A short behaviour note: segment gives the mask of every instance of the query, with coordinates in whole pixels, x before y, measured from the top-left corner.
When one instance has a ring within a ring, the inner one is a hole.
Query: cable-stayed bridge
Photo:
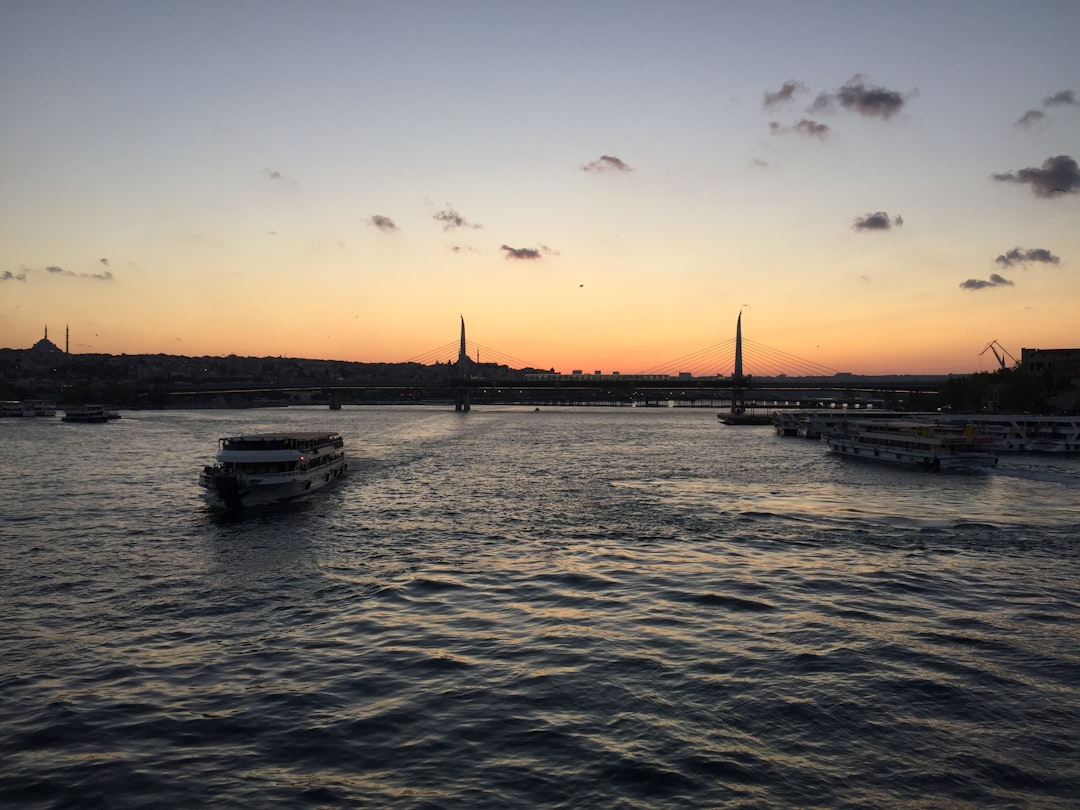
[[[241,399],[257,395],[315,392],[335,410],[344,402],[421,402],[452,401],[457,411],[469,411],[472,403],[565,404],[656,404],[677,402],[729,409],[734,416],[742,415],[746,409],[821,406],[824,400],[864,401],[899,406],[915,395],[937,391],[947,376],[868,377],[844,374],[826,366],[743,338],[740,312],[734,338],[635,373],[590,374],[543,371],[519,359],[467,339],[463,317],[458,340],[432,349],[402,364],[383,364],[413,369],[413,374],[384,379],[340,380],[339,384],[289,384],[222,387],[210,386],[171,391],[172,396],[235,396]]]
[[[842,374],[834,369],[742,338],[741,311],[736,322],[736,334],[731,340],[679,358],[636,374],[563,374],[539,371],[512,359],[500,360],[499,353],[467,342],[463,317],[452,382],[455,410],[468,411],[477,393],[504,395],[509,391],[523,391],[542,392],[559,392],[564,395],[585,390],[614,402],[624,397],[632,402],[661,398],[724,403],[735,417],[743,415],[748,405],[752,408],[759,402],[755,394],[772,394],[768,401],[783,399],[786,405],[798,407],[804,404],[804,393],[842,390],[850,397],[855,392],[876,394],[862,398],[886,401],[883,391],[900,392],[910,394],[938,389],[943,377],[904,379],[904,385],[874,383],[874,379]],[[508,373],[513,364],[524,371],[512,379]],[[452,349],[453,343],[436,350],[443,357]],[[552,402],[566,401],[569,397],[552,396]]]
[[[725,341],[624,376],[643,376],[664,375],[673,377],[686,376],[697,378],[731,377],[736,373],[735,365],[737,350],[740,344],[738,325],[742,322],[740,314],[736,335]],[[835,369],[742,337],[743,374],[758,377],[831,377],[841,373]],[[466,338],[465,354],[475,365],[492,364],[519,370],[544,368]],[[438,363],[457,363],[461,361],[461,345],[460,340],[449,342],[408,360],[426,365]]]
[[[830,377],[840,373],[838,370],[801,358],[744,338],[742,344],[744,375],[759,377]],[[723,342],[646,369],[640,374],[664,374],[675,376],[688,373],[695,377],[709,377],[714,376],[729,377],[735,374],[736,337]]]
[[[801,358],[744,338],[743,343],[745,374],[761,377],[831,377],[841,372],[835,369]],[[682,375],[697,377],[730,377],[734,372],[735,337],[728,340],[633,373],[635,375],[665,375],[675,377]],[[467,354],[474,363],[503,365],[518,370],[542,367],[468,339]],[[457,361],[458,342],[450,342],[412,358],[407,361],[427,365]]]

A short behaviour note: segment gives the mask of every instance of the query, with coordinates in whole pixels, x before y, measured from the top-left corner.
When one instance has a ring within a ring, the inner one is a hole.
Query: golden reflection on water
[[[667,479],[614,482],[615,486],[635,490],[642,496],[655,498],[672,507],[704,514],[766,514],[783,517],[843,521],[848,518],[877,521],[896,527],[925,528],[947,528],[959,523],[1026,525],[1070,525],[1080,520],[1080,501],[1074,508],[1061,498],[1051,501],[1032,495],[1029,478],[991,474],[982,475],[947,475],[898,470],[896,480],[881,479],[856,487],[848,481],[805,482],[789,489],[722,481],[694,479]]]

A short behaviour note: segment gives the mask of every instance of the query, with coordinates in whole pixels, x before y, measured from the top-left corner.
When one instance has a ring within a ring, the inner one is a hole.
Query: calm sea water
[[[820,443],[719,424],[714,411],[682,409],[482,409],[402,408],[133,412],[108,425],[69,425],[56,420],[2,420],[4,486],[0,492],[0,805],[16,807],[381,807],[410,808],[867,807],[1076,808],[1080,788],[1080,458],[1014,457],[986,475],[949,476],[880,467],[831,456]],[[352,460],[348,477],[306,503],[235,517],[216,516],[203,507],[195,480],[223,434],[323,427],[342,431]]]

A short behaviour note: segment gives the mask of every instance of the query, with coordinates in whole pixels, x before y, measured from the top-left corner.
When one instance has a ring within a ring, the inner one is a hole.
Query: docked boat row
[[[941,420],[943,424],[969,426],[997,452],[1080,453],[1080,418],[1060,416],[1006,415],[972,415],[964,417],[958,415]]]
[[[199,477],[205,500],[212,507],[232,510],[291,501],[315,492],[338,480],[347,470],[343,439],[337,432],[299,432],[246,435],[221,438],[215,464],[205,467]]]
[[[6,402],[0,403],[0,416],[5,417],[54,417],[56,413],[56,404],[46,400],[24,400],[20,402]]]
[[[857,411],[830,409],[820,410],[777,411],[772,414],[772,422],[778,434],[785,436],[795,436],[817,440],[841,423],[851,418],[866,419],[902,419],[913,415],[894,411],[877,409],[861,409]]]
[[[97,404],[88,404],[68,407],[64,409],[62,421],[80,423],[103,423],[121,418],[119,411]],[[26,400],[19,402],[8,402],[0,403],[0,416],[9,417],[37,417],[54,418],[57,410],[55,403],[44,400]]]
[[[892,421],[931,426],[937,431],[959,433],[973,431],[985,448],[991,452],[1000,454],[1018,452],[1053,453],[1080,453],[1080,417],[1066,416],[1037,416],[1022,414],[975,414],[911,413],[872,409],[861,409],[856,411],[846,410],[800,411],[776,412],[773,416],[773,423],[779,435],[821,439],[834,432],[842,423],[855,419],[863,422],[878,421]]]

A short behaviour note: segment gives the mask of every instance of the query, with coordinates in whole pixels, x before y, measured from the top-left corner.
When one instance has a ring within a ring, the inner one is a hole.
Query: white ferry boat
[[[211,506],[230,509],[284,502],[312,493],[328,485],[345,473],[347,466],[342,436],[334,432],[302,432],[252,435],[220,438],[216,464],[205,467],[199,478],[199,485],[204,488],[204,497]]]
[[[982,449],[995,453],[1080,454],[1080,416],[1046,416],[1006,413],[980,414],[956,414],[936,412],[903,412],[875,409],[869,409],[853,412],[830,409],[826,410],[800,410],[774,413],[773,422],[778,435],[818,439],[836,430],[843,421],[880,419],[934,424],[942,432],[960,433],[974,426]]]
[[[923,413],[908,413],[890,410],[867,408],[850,410],[844,409],[779,411],[774,413],[772,421],[778,435],[799,437],[820,440],[827,433],[834,429],[842,422],[853,419],[864,420],[898,420],[915,418],[926,419],[930,415]]]
[[[1080,418],[1073,416],[1042,416],[1006,413],[1000,414],[943,416],[940,421],[944,424],[958,425],[963,422],[975,426],[980,438],[988,443],[994,452],[1023,452],[1080,454]]]
[[[973,429],[967,429],[962,433],[947,430],[928,422],[884,420],[849,420],[837,424],[823,435],[822,439],[832,451],[841,455],[874,461],[915,466],[932,471],[971,471],[996,466],[997,459],[976,437]]]

